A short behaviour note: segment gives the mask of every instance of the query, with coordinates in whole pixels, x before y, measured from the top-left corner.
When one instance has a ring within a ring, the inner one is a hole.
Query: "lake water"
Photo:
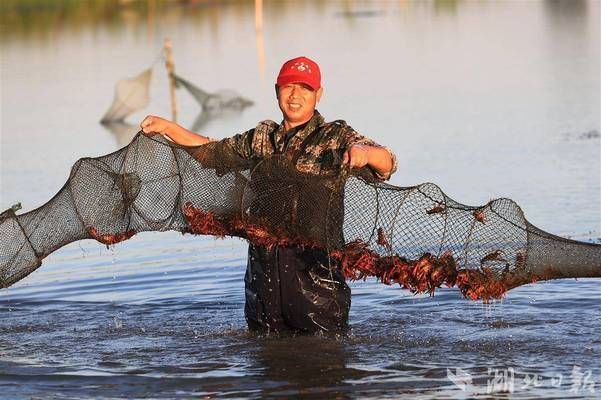
[[[206,90],[232,89],[256,103],[242,112],[204,123],[202,132],[217,139],[243,131],[264,119],[280,119],[272,85],[282,61],[303,54],[321,63],[325,93],[318,110],[328,119],[344,119],[357,130],[390,147],[399,157],[399,169],[390,182],[403,187],[430,180],[459,202],[478,206],[495,197],[510,197],[520,204],[531,222],[544,230],[585,241],[601,242],[600,2],[596,1],[534,1],[264,2],[261,29],[256,29],[254,3],[168,2],[148,1],[92,12],[92,1],[66,13],[50,9],[3,12],[1,24],[1,156],[0,209],[21,201],[25,212],[45,203],[66,181],[71,166],[79,157],[105,154],[127,144],[137,130],[136,126],[147,113],[170,116],[167,77],[160,56],[164,37],[172,39],[176,72]],[[372,281],[352,283],[351,333],[341,338],[258,336],[247,332],[243,313],[246,246],[242,240],[186,236],[174,233],[145,233],[110,249],[90,240],[70,244],[49,256],[40,269],[8,289],[0,289],[0,398],[401,398],[601,398],[601,279],[565,280],[534,284],[510,291],[504,300],[488,305],[463,299],[456,289],[441,289],[434,297],[418,296]],[[150,107],[127,118],[130,125],[114,132],[97,123],[113,99],[114,83],[154,65]],[[187,93],[178,90],[179,122],[190,127],[201,109]]]

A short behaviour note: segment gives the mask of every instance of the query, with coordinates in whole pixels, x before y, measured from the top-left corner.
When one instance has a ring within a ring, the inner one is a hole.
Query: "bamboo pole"
[[[156,7],[155,0],[147,0],[147,35],[148,43],[152,45],[154,38]]]
[[[262,81],[264,81],[265,73],[265,50],[264,45],[263,22],[263,0],[255,0],[255,23],[256,45],[257,57],[260,77]]]
[[[172,54],[172,44],[169,39],[165,39],[164,43],[165,63],[168,74],[170,87],[171,106],[172,114],[172,118],[173,122],[176,122],[177,118],[176,90],[176,87],[174,71],[174,66]]]

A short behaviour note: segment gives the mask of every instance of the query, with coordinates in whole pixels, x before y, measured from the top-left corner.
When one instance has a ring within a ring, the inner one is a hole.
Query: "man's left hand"
[[[369,150],[368,146],[357,144],[350,147],[343,155],[343,164],[348,164],[352,168],[359,168],[363,167],[368,164],[369,160],[368,156],[369,154]]]

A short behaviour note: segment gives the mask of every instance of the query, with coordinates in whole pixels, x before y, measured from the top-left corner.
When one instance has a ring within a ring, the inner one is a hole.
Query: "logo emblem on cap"
[[[311,73],[311,70],[309,66],[303,62],[297,62],[290,68],[295,69],[296,69],[301,72],[305,72]]]

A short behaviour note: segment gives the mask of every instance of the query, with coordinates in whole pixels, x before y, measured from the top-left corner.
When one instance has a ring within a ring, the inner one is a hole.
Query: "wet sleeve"
[[[388,175],[383,175],[377,172],[372,170],[375,177],[383,181],[388,180],[393,173],[396,172],[398,164],[397,163],[397,159],[394,153],[387,147],[383,146],[368,138],[362,135],[349,126],[345,126],[343,137],[345,151],[346,150],[353,145],[358,144],[382,148],[386,150],[391,156],[393,165],[391,170]]]

